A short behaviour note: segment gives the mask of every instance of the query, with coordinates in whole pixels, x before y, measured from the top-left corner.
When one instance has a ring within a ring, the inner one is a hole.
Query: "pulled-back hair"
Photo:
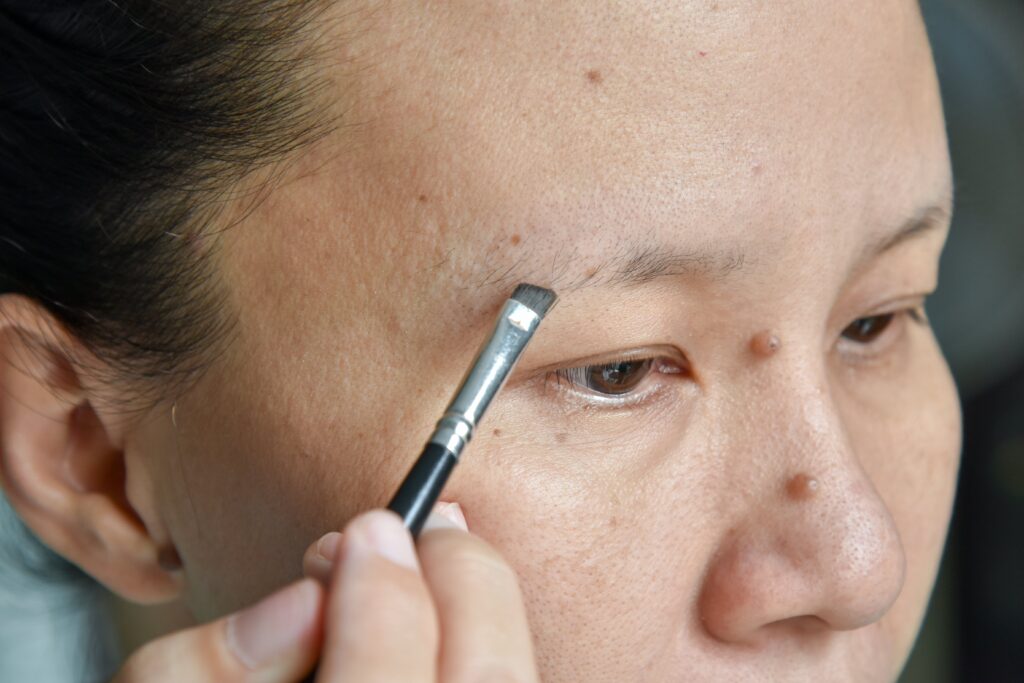
[[[331,121],[317,109],[315,91],[322,83],[313,66],[312,20],[325,4],[319,0],[0,0],[0,294],[19,293],[39,302],[104,364],[153,386],[193,376],[226,339],[231,325],[209,258],[195,245],[213,224],[232,187],[247,173],[283,158],[327,132]]]

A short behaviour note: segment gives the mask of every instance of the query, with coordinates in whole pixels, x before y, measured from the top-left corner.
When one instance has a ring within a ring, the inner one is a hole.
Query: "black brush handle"
[[[435,443],[428,443],[400,486],[387,508],[398,514],[413,537],[417,538],[425,522],[458,460],[456,456],[445,447]]]
[[[456,456],[443,446],[430,442],[413,466],[389,504],[387,508],[402,517],[404,524],[415,539],[421,530],[457,462]],[[314,669],[302,683],[314,683],[318,669]]]

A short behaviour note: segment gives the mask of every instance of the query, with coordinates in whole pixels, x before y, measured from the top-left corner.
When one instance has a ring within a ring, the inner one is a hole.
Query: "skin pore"
[[[720,2],[529,5],[491,3],[383,4],[347,15],[331,61],[346,126],[299,157],[263,203],[209,243],[238,321],[231,344],[193,388],[165,404],[113,433],[124,453],[129,500],[155,544],[178,553],[185,567],[176,580],[197,617],[210,618],[241,607],[299,575],[305,545],[363,510],[384,504],[417,454],[507,294],[522,280],[554,288],[561,295],[445,491],[462,505],[470,530],[495,546],[520,577],[543,681],[881,681],[895,678],[916,635],[933,582],[948,524],[959,451],[959,412],[949,370],[919,309],[934,286],[951,210],[951,180],[940,99],[917,3]],[[630,393],[602,397],[582,379],[615,377],[598,366],[654,359]],[[113,588],[141,583],[114,568],[104,575]]]

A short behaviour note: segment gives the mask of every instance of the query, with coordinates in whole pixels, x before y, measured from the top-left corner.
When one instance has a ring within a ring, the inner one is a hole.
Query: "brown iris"
[[[849,325],[842,333],[842,337],[859,344],[866,344],[870,343],[879,337],[891,323],[895,316],[894,312],[893,313],[871,316],[858,319]]]
[[[652,358],[627,361],[621,361],[607,364],[588,366],[587,371],[587,388],[604,394],[618,395],[630,392],[646,377],[652,366],[653,360]]]

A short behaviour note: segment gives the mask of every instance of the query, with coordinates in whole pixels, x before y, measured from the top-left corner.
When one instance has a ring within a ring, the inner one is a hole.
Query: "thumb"
[[[311,670],[318,656],[322,640],[324,590],[316,580],[303,579],[272,594],[249,608],[210,623],[175,633],[148,643],[131,656],[112,683],[167,683],[185,681],[193,683],[294,683]]]

